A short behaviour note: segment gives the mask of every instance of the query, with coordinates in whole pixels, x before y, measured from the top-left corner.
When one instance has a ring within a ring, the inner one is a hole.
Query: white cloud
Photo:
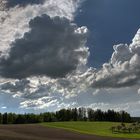
[[[112,48],[115,48],[110,61],[111,62],[103,64],[103,68],[98,71],[94,73],[91,73],[91,77],[93,77],[92,84],[93,88],[94,87],[104,88],[102,87],[110,88],[119,87],[117,88],[123,87],[127,87],[137,85],[139,85],[140,81],[139,82],[140,76],[140,30],[138,30],[138,31],[134,38],[132,43],[128,46],[127,44],[122,44],[116,45]]]
[[[31,100],[31,99],[24,101],[20,103],[20,108],[23,109],[30,109],[39,111],[43,110],[50,111],[55,111],[60,109],[65,108],[75,107],[76,103],[74,102],[70,102],[66,103],[61,99],[60,99],[53,97],[41,97],[43,98],[35,99]]]

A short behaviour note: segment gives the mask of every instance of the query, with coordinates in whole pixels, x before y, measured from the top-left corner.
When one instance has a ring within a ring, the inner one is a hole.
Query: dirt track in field
[[[115,138],[101,137],[89,135],[81,134],[64,130],[60,129],[52,128],[45,127],[40,125],[0,125],[0,140],[129,140],[127,139]],[[135,140],[134,138],[133,140]]]

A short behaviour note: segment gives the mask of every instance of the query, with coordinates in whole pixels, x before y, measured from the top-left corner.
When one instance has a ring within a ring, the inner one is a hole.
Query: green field
[[[140,134],[134,134],[124,133],[126,134],[122,133],[115,133],[114,135],[110,129],[112,126],[116,126],[121,124],[120,123],[102,122],[52,122],[50,123],[42,123],[41,125],[49,127],[61,128],[64,129],[77,132],[81,133],[97,135],[102,136],[116,137],[127,138],[139,138],[140,140]]]

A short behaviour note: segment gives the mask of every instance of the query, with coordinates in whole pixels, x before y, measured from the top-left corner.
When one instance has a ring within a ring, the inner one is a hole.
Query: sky
[[[140,1],[138,0],[73,0],[1,0],[0,3],[0,83],[0,112],[11,112],[22,113],[29,112],[38,113],[48,111],[55,111],[63,108],[86,107],[90,107],[94,109],[100,109],[104,110],[113,109],[117,111],[125,110],[133,116],[140,116],[140,32],[140,11],[139,7]]]

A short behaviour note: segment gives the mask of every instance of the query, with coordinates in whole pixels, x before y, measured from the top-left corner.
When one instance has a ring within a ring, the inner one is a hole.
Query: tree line
[[[119,112],[113,111],[115,110],[102,111],[98,109],[99,110],[94,110],[90,108],[86,109],[87,108],[74,108],[72,109],[62,109],[58,111],[54,112],[48,112],[37,114],[23,114],[7,113],[1,114],[0,112],[0,124],[23,124],[34,123],[49,122],[53,122],[70,121],[102,121],[119,122],[131,122],[131,115],[124,111]]]

